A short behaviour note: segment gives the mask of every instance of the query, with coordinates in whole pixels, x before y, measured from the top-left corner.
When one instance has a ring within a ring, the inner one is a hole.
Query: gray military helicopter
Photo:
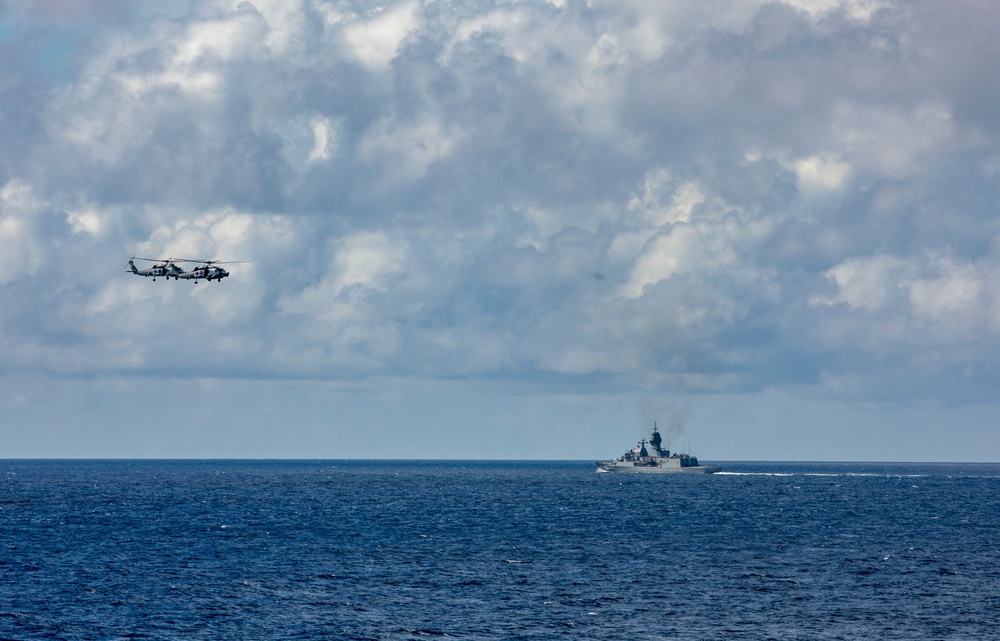
[[[191,270],[179,274],[174,278],[193,280],[196,284],[200,279],[204,279],[210,282],[214,280],[219,281],[230,275],[227,270],[216,265],[223,264],[244,263],[250,261],[230,261],[208,260],[194,260],[180,259],[181,261],[202,263]]]
[[[138,275],[146,277],[152,277],[154,282],[158,276],[168,279],[172,277],[176,280],[185,271],[175,263],[176,259],[155,259],[132,256],[128,261],[128,265],[132,273]],[[144,269],[139,269],[134,265],[134,260],[139,260],[148,261],[156,263],[152,267]]]
[[[230,275],[227,270],[216,265],[221,264],[250,262],[248,261],[226,261],[171,258],[165,259],[155,259],[132,256],[128,261],[128,265],[132,273],[138,275],[146,277],[153,277],[154,282],[159,275],[168,279],[180,280],[178,279],[192,280],[196,283],[202,279],[209,281],[219,281]],[[157,263],[146,269],[139,269],[134,265],[134,260],[143,260]],[[189,271],[184,270],[176,263],[201,263]]]

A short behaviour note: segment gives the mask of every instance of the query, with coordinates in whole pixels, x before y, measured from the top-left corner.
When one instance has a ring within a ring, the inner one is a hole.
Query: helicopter
[[[193,280],[196,284],[200,279],[204,279],[210,282],[213,280],[220,281],[224,278],[230,275],[226,269],[216,266],[220,263],[240,263],[249,261],[230,261],[208,260],[191,260],[190,262],[194,262],[203,263],[193,269],[177,275],[175,279],[182,279]]]
[[[138,275],[146,277],[153,277],[154,282],[159,275],[168,279],[172,276],[175,280],[185,271],[175,263],[175,259],[155,259],[132,256],[128,261],[128,265],[132,273]],[[143,260],[158,263],[147,269],[139,269],[134,265],[134,260]]]
[[[249,261],[229,261],[186,259],[173,258],[161,259],[142,258],[133,256],[128,261],[129,268],[133,274],[150,277],[155,281],[157,276],[162,276],[169,280],[172,276],[176,280],[182,279],[193,280],[196,284],[201,278],[210,282],[214,280],[219,281],[230,275],[228,271],[216,265],[223,263],[240,263]],[[134,264],[134,260],[144,260],[157,263],[151,268],[139,270]],[[175,263],[201,263],[187,272]]]

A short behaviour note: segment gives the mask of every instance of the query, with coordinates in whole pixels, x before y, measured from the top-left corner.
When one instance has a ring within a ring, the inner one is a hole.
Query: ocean
[[[1000,464],[722,463],[726,473],[706,476],[597,474],[593,462],[340,461],[164,461],[0,460],[0,639],[456,639],[501,640],[555,639],[884,639],[995,639],[1000,618]]]

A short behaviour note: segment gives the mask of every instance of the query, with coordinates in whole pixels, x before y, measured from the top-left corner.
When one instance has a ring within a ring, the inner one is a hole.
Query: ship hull
[[[722,466],[690,466],[686,467],[672,466],[659,466],[623,464],[619,464],[603,462],[598,462],[598,472],[658,474],[712,474],[722,471]]]

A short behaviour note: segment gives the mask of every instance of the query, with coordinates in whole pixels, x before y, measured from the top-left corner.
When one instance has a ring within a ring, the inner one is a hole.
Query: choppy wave
[[[399,640],[429,638],[549,640],[553,638],[710,639],[876,638],[915,641],[946,638],[992,638],[1000,590],[995,571],[995,524],[1000,521],[1000,477],[987,466],[726,463],[720,475],[596,475],[592,463],[284,462],[146,462],[0,461],[0,639],[168,638],[345,639]]]

